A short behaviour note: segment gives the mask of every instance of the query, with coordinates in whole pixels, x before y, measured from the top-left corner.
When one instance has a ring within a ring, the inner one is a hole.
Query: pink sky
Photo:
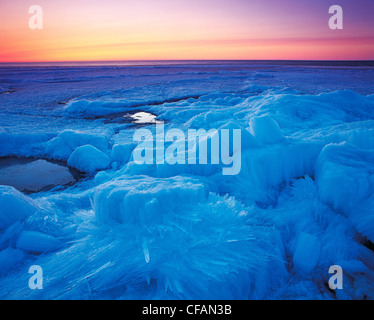
[[[338,0],[336,3],[328,0],[134,0],[109,0],[105,1],[91,0],[67,0],[63,1],[41,0],[34,2],[23,0],[1,0],[0,21],[0,62],[31,61],[138,60],[187,59],[267,59],[312,60],[374,60],[374,0]],[[344,11],[344,30],[330,30],[328,26],[329,15],[328,10],[332,4],[340,4]],[[29,30],[28,25],[29,15],[28,10],[33,3],[43,7],[43,30]]]

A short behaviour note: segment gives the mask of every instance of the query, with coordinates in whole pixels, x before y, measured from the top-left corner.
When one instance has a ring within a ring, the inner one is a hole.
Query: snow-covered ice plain
[[[8,165],[0,167],[4,186],[0,186],[0,299],[374,299],[374,66],[369,64],[224,61],[196,62],[154,62],[60,65],[1,65],[0,70],[0,155]],[[134,131],[140,128],[154,130],[158,121],[164,121],[165,128],[194,129],[238,128],[242,130],[241,172],[234,176],[224,176],[218,165],[135,164],[132,156]],[[333,291],[328,286],[329,268],[339,264],[344,270],[344,289]],[[43,290],[30,290],[28,269],[32,264],[43,268]],[[83,173],[72,183],[53,171],[53,161]],[[34,184],[46,187],[23,192],[22,184]],[[11,165],[14,157],[18,158],[17,167]],[[12,176],[18,179],[12,187]]]

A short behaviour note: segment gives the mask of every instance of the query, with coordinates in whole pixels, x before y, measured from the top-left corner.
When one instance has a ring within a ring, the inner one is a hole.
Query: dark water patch
[[[34,193],[42,191],[47,191],[57,186],[62,186],[66,187],[72,185],[83,178],[83,174],[73,168],[68,167],[65,162],[31,158],[27,158],[7,157],[5,158],[0,158],[0,185],[7,185],[12,186],[21,191],[27,193]]]
[[[362,246],[363,245],[370,250],[374,252],[374,243],[372,241],[365,237],[363,237],[360,242],[361,242]]]

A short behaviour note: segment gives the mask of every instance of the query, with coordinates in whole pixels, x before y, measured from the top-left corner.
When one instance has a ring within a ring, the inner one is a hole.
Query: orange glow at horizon
[[[374,30],[372,20],[364,20],[365,10],[349,14],[345,20],[346,29],[335,31],[330,30],[327,25],[328,19],[327,6],[320,0],[312,4],[303,0],[285,0],[281,5],[275,0],[255,0],[251,2],[243,0],[207,0],[203,1],[191,0],[160,0],[152,2],[148,0],[126,1],[110,0],[106,1],[68,0],[63,3],[44,0],[38,2],[43,9],[43,30],[29,30],[28,25],[30,2],[23,0],[2,0],[0,15],[0,62],[86,61],[135,60],[255,60],[374,60]]]

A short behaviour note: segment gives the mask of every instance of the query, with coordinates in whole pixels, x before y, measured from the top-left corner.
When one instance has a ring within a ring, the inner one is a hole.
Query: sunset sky
[[[42,0],[0,0],[0,62],[55,61],[159,60],[180,59],[243,59],[316,60],[374,60],[374,0],[204,0],[66,0],[62,1]],[[329,6],[339,4],[344,9],[344,30],[332,30],[327,26],[330,16],[328,12]],[[43,30],[29,30],[28,21],[31,16],[28,12],[30,5],[39,4],[43,10]]]

